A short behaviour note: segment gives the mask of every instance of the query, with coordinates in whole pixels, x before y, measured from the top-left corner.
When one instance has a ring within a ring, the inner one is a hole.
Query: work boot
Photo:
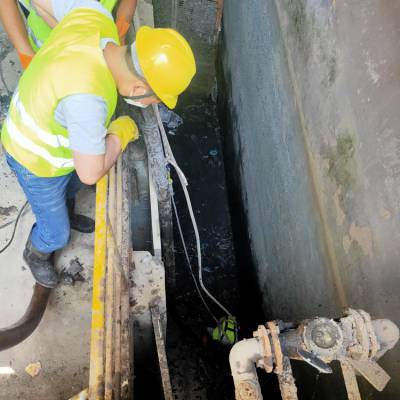
[[[44,253],[38,250],[33,246],[31,241],[31,237],[29,236],[25,249],[23,253],[23,257],[25,261],[28,265],[31,271],[33,276],[38,283],[43,286],[51,289],[56,287],[58,282],[58,276],[53,264],[52,259],[53,253]]]
[[[83,215],[75,214],[74,210],[75,206],[75,199],[67,199],[67,205],[70,222],[71,229],[75,230],[82,233],[90,233],[94,232],[95,228],[95,222],[93,219]]]

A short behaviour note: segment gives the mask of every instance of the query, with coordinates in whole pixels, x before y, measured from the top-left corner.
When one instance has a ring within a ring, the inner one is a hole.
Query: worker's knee
[[[64,231],[59,234],[59,236],[56,241],[56,242],[58,249],[60,249],[66,246],[68,243],[70,239],[70,229],[69,224]]]
[[[46,225],[42,225],[39,223],[35,224],[32,230],[32,242],[35,247],[40,251],[48,253],[64,248],[68,243],[70,239],[70,228],[69,221],[59,221],[59,224]]]
[[[60,221],[60,222],[61,223],[54,226],[54,230],[50,233],[49,242],[53,248],[52,252],[53,251],[61,249],[67,245],[70,239],[70,227],[69,220]]]

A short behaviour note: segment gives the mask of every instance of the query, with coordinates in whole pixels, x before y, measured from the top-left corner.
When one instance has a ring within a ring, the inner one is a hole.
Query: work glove
[[[18,52],[18,55],[22,66],[24,70],[27,68],[33,57],[33,56],[28,55]]]
[[[139,135],[138,127],[137,126],[133,119],[128,116],[121,116],[111,122],[108,129],[108,133],[116,135],[120,139],[122,152],[124,151],[129,143],[134,140],[138,139]]]

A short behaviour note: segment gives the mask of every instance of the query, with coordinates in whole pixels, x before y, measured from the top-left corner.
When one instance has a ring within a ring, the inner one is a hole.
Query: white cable
[[[168,141],[168,139],[163,125],[161,119],[157,105],[153,105],[153,109],[155,113],[157,119],[166,157],[166,161],[173,166],[176,171],[184,193],[193,227],[195,233],[196,241],[198,264],[199,282],[201,287],[207,296],[226,313],[227,316],[231,317],[232,315],[227,308],[222,305],[209,291],[205,286],[203,281],[202,270],[202,263],[201,246],[199,233],[197,223],[194,215],[192,206],[189,194],[187,188],[188,183],[186,178],[184,174],[177,164]]]
[[[187,248],[184,238],[184,237],[176,205],[174,197],[174,195],[172,195],[172,202],[175,215],[179,232],[185,255],[187,263],[188,266],[194,282],[196,289],[205,307],[214,321],[218,323],[218,320],[212,312],[205,300],[198,285],[197,281],[194,274]]]

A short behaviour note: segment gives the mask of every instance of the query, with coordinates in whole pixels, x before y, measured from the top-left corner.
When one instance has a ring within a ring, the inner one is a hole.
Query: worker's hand
[[[138,128],[136,124],[133,119],[128,116],[122,116],[112,121],[108,129],[108,133],[115,135],[120,139],[122,152],[125,150],[129,142],[136,140],[139,136]]]
[[[130,25],[126,20],[124,16],[123,17],[122,15],[117,18],[116,25],[118,32],[119,37],[121,45],[125,45],[125,37],[129,29]]]
[[[18,55],[22,66],[24,70],[27,68],[31,61],[33,57],[34,56],[24,54],[19,52],[18,51]]]

